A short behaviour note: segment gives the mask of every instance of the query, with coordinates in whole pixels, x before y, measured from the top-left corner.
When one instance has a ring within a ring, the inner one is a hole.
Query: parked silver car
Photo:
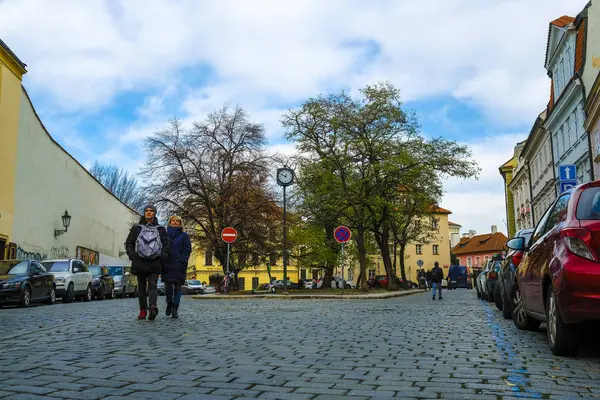
[[[138,286],[137,277],[131,273],[131,266],[106,266],[114,280],[115,284],[114,290],[116,295],[124,298],[127,296],[136,297],[137,295]]]

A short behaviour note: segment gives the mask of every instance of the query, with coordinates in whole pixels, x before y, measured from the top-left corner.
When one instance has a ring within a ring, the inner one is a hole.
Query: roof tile
[[[585,30],[585,20],[583,20],[580,25],[577,32],[575,51],[575,63],[574,70],[581,73],[583,65],[584,42]]]
[[[505,245],[508,239],[502,232],[476,235],[471,238],[461,238],[460,242],[452,249],[453,254],[458,255],[489,252],[500,252],[505,249]]]

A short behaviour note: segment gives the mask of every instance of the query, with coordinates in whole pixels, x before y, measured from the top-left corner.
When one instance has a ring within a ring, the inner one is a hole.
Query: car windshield
[[[99,266],[89,266],[89,272],[93,274],[92,275],[96,276],[98,275],[102,275],[101,267]]]
[[[113,276],[119,276],[123,275],[123,267],[115,266],[111,266],[113,267],[107,267],[108,270],[110,275]]]
[[[188,283],[188,285],[201,285],[200,281],[198,280],[189,280]]]
[[[600,187],[591,187],[584,190],[581,195],[577,207],[576,215],[579,220],[600,220]]]
[[[14,260],[12,261],[0,261],[0,275],[26,275],[28,268],[28,261],[20,261]]]
[[[58,261],[54,262],[50,261],[44,261],[46,262],[42,262],[42,264],[48,272],[68,272],[69,270],[69,261]]]

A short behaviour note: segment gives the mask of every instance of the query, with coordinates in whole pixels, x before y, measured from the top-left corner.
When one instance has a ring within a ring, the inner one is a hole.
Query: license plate
[[[451,281],[451,283],[457,283],[457,281]]]

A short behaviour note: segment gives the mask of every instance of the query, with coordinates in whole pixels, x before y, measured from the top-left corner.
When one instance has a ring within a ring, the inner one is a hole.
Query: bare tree
[[[237,229],[239,237],[231,248],[230,267],[236,271],[265,260],[279,248],[277,241],[281,211],[275,200],[275,196],[268,183],[271,160],[265,153],[266,140],[263,126],[250,121],[242,107],[231,108],[225,107],[210,113],[204,121],[194,123],[192,129],[186,130],[178,119],[172,119],[168,128],[157,132],[146,140],[145,146],[148,153],[146,165],[142,173],[148,177],[147,182],[154,182],[147,189],[153,200],[162,207],[180,214],[187,220],[186,225],[194,227],[189,232],[194,240],[206,251],[211,251],[220,263],[226,268],[226,246],[220,235],[223,228],[231,226]]]
[[[143,192],[139,186],[137,180],[126,171],[115,165],[104,165],[96,161],[89,171],[99,182],[124,203],[138,212],[143,207],[146,200]]]

